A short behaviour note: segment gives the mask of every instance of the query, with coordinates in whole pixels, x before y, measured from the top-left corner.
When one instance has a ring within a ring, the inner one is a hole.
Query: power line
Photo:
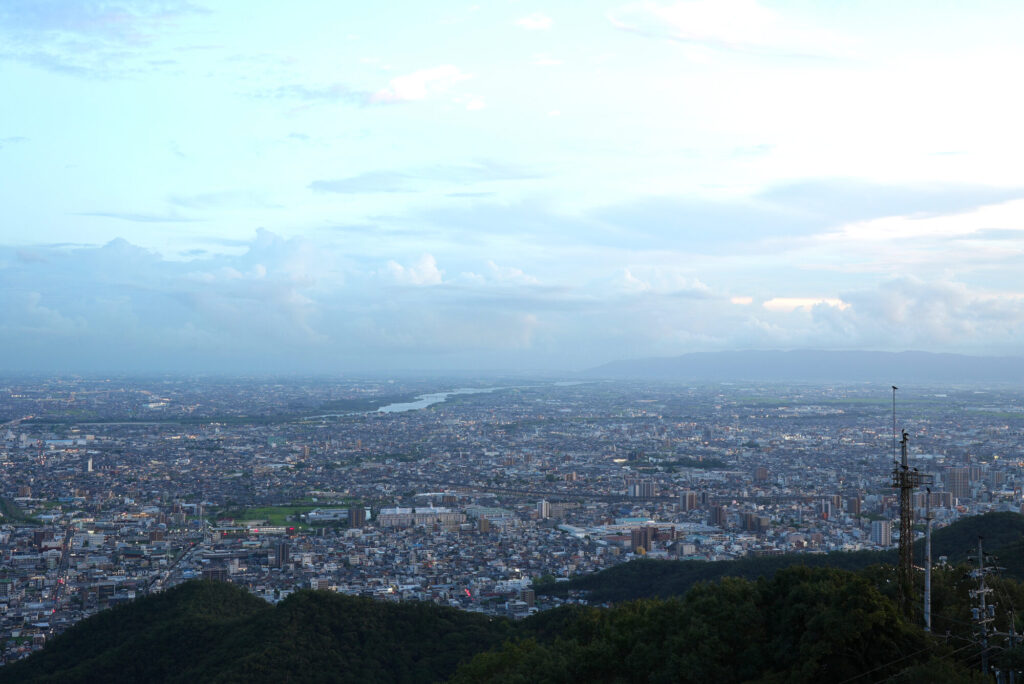
[[[920,650],[883,664],[876,667],[870,670],[860,673],[838,683],[839,684],[846,684],[860,678],[871,674],[880,670],[891,666],[897,663],[925,652],[931,650],[931,645]]]
[[[872,684],[880,684],[891,681],[905,672],[912,667],[917,665],[916,663],[907,666],[895,673],[881,680],[877,680]],[[932,655],[941,658],[951,658],[960,651],[970,648],[975,644],[971,642],[954,650],[950,653],[944,654],[937,653]]]

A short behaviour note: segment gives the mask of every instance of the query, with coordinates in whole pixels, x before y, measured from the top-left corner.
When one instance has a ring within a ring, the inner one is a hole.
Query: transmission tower
[[[913,590],[913,522],[912,495],[913,490],[925,484],[931,484],[933,477],[918,472],[916,468],[911,470],[908,463],[908,433],[903,429],[900,445],[901,459],[892,472],[892,486],[899,490],[900,526],[898,580],[900,606],[905,615],[910,615]]]

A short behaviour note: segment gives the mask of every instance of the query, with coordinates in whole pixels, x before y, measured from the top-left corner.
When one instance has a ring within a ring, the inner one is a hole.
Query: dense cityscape
[[[5,662],[23,657],[74,623],[105,608],[200,577],[232,582],[273,603],[305,587],[396,601],[428,601],[489,614],[521,617],[568,600],[535,595],[534,581],[555,581],[644,557],[716,561],[755,555],[887,548],[896,542],[899,515],[891,478],[894,442],[891,388],[865,384],[844,386],[721,384],[700,386],[616,383],[602,381],[280,380],[73,378],[7,378],[0,392],[3,522],[0,533],[0,638]],[[928,504],[938,527],[970,514],[1022,510],[1024,393],[1008,389],[950,387],[900,389],[896,417],[908,434],[912,465],[935,478],[930,490],[913,495],[918,520]]]

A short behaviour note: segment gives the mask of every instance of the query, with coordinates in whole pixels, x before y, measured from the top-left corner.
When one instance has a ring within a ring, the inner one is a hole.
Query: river
[[[415,401],[409,402],[392,403],[378,408],[376,412],[387,413],[394,413],[420,409],[428,407],[428,406],[446,401],[449,396],[485,393],[491,392],[504,388],[498,387],[493,388],[460,388],[444,392],[426,394],[418,396]]]

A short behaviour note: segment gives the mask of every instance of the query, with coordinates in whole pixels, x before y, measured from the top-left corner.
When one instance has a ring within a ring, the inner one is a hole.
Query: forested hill
[[[300,591],[273,608],[228,584],[193,582],[87,619],[26,660],[0,668],[0,682],[134,682],[360,682],[577,682],[717,682],[721,684],[881,681],[966,683],[976,681],[971,667],[977,650],[967,642],[970,628],[967,584],[961,587],[951,570],[937,573],[936,606],[937,624],[956,635],[955,641],[931,637],[899,615],[889,595],[879,589],[893,586],[884,571],[853,573],[833,569],[793,567],[756,582],[727,578],[719,583],[698,585],[683,598],[629,602],[610,608],[568,607],[545,612],[518,623],[460,612],[423,603],[392,604],[322,592]],[[990,662],[1002,666],[1023,654],[993,647]],[[1009,601],[1024,602],[1020,584],[1001,587],[998,593]],[[1006,630],[1002,613],[992,626]]]
[[[568,613],[541,614],[531,620],[549,619],[561,623],[538,638],[525,638],[504,644],[501,649],[480,655],[460,668],[454,680],[458,684],[513,682],[664,682],[736,684],[743,682],[765,684],[905,682],[921,684],[983,682],[970,668],[978,651],[973,646],[954,648],[899,616],[892,600],[879,591],[876,582],[887,578],[830,569],[793,567],[756,582],[727,578],[718,583],[697,585],[681,599],[632,601],[607,608],[584,608]],[[991,662],[1003,668],[1021,653],[991,649]],[[962,619],[965,608],[951,601],[940,604]]]
[[[718,580],[724,577],[738,577],[752,580],[762,577],[771,577],[779,570],[793,566],[826,567],[855,571],[879,564],[896,564],[897,551],[888,551],[835,552],[816,554],[798,553],[714,562],[696,561],[640,560],[618,565],[594,574],[577,576],[568,582],[542,584],[537,587],[539,593],[564,595],[570,590],[584,590],[592,603],[616,602],[644,598],[682,596],[697,582]],[[986,555],[994,555],[1005,576],[1024,581],[1024,514],[1001,512],[963,518],[949,526],[935,531],[933,537],[933,560],[945,555],[951,563],[970,561],[977,548],[978,538],[983,536]],[[916,542],[915,555],[919,563],[923,556],[923,539]]]
[[[979,537],[983,540],[984,554],[995,556],[1004,568],[1003,574],[1024,581],[1024,563],[1021,563],[1024,540],[1024,515],[1011,512],[999,512],[962,518],[950,526],[935,531],[933,537],[933,559],[944,555],[953,563],[975,560]],[[916,545],[917,557],[923,557],[920,552],[923,548],[923,542],[919,540]]]
[[[504,641],[512,632],[512,623],[424,603],[392,604],[327,592],[299,591],[274,607],[231,584],[194,581],[98,614],[77,624],[27,660],[0,668],[0,682],[78,683],[209,682],[428,682],[448,679],[459,663]]]

